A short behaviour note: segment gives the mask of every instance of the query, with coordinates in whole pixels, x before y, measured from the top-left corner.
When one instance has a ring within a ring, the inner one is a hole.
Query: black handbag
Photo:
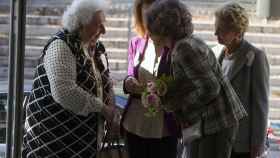
[[[97,153],[97,158],[128,158],[128,153],[124,143],[123,139],[119,136],[110,137],[110,134],[107,132],[106,132],[102,140],[101,148]]]

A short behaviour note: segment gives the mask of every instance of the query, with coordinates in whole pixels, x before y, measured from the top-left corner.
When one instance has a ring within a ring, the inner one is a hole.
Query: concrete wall
[[[280,5],[280,0],[271,0],[271,17],[276,17],[280,18],[280,7],[279,9]]]

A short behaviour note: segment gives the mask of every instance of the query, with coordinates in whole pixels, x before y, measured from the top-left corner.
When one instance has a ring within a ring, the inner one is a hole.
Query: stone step
[[[125,27],[123,28],[128,28],[130,27],[131,29],[131,25],[132,21],[131,18],[127,17],[106,17],[106,21],[105,26],[108,27],[113,27],[113,28],[115,27],[120,28]]]
[[[125,70],[117,70],[119,71],[115,70],[111,70],[111,74],[110,74],[112,78],[115,82],[122,82],[125,78],[127,75],[127,69]]]
[[[224,2],[202,2],[190,1],[186,0],[185,2],[191,13],[193,17],[193,19],[205,19],[214,18],[214,13],[216,9],[224,4]],[[254,19],[256,18],[255,11],[255,7],[251,5],[242,4],[243,7],[245,7],[249,15],[250,19]]]
[[[206,13],[211,14],[219,7],[225,3],[229,1],[226,0],[183,0],[185,4],[189,7],[192,13],[205,15]],[[253,12],[255,11],[255,7],[256,3],[254,0],[245,1],[247,0],[239,0],[238,2],[242,4],[243,8],[244,6],[248,12]],[[195,9],[196,6],[202,10]]]
[[[111,48],[118,48],[127,49],[128,47],[128,39],[126,38],[103,38],[103,36],[100,40],[104,43],[106,47]],[[255,46],[265,51],[268,55],[275,56],[280,55],[279,53],[280,51],[280,46],[279,44],[253,43]],[[43,47],[46,43],[50,37],[48,36],[28,36],[27,34],[26,38],[26,42],[25,40],[26,45],[35,46],[39,46]],[[1,35],[0,33],[0,45],[8,45],[8,36],[6,35]],[[217,44],[217,41],[207,41],[207,39],[204,39],[209,46],[213,46]],[[136,33],[131,33],[134,34]]]
[[[47,3],[44,2],[46,1],[42,1],[37,3],[27,3],[26,9],[26,13],[28,14],[45,16],[43,15],[50,15],[61,16],[69,3],[66,4],[62,2],[59,2],[63,0],[56,0],[55,2]],[[132,3],[121,3],[117,2],[115,3],[109,4],[106,14],[111,15],[113,15],[119,17],[127,17],[129,13],[130,15],[132,10]],[[0,3],[0,14],[9,14],[10,9],[9,4],[10,3],[5,3]]]
[[[126,73],[124,73],[127,69],[127,64],[125,60],[109,60],[110,67],[112,72],[123,72],[123,74],[121,75],[114,73],[115,74],[115,78],[117,78],[117,80],[120,80],[124,78]],[[270,84],[271,94],[274,96],[280,97],[280,81],[279,77],[275,75],[271,75]],[[0,80],[7,80],[8,76],[8,58],[4,57],[0,57],[1,68],[0,69]],[[37,62],[38,61],[27,58],[25,60],[25,69],[33,69],[37,63]],[[33,71],[29,70],[30,71],[25,71],[25,78],[30,79],[32,79],[33,75]],[[275,69],[273,68],[275,67],[271,67],[271,70]]]
[[[60,25],[61,23],[61,16],[47,16],[31,15],[27,15],[26,20],[26,24],[31,25]],[[128,17],[124,18],[119,17],[121,18],[112,17],[108,16],[110,17],[106,17],[106,21],[105,25],[109,27],[116,27],[120,28],[122,27],[127,28],[129,24],[129,22]],[[0,14],[0,24],[9,24],[10,22],[10,15],[6,14]]]
[[[61,16],[47,16],[31,15],[27,15],[27,24],[32,25],[58,25],[60,24]],[[248,32],[267,33],[280,33],[280,30],[278,25],[274,24],[252,23],[251,22],[249,27]],[[128,25],[129,19],[131,23],[131,19],[127,17],[116,17],[109,15],[106,19],[106,26],[111,27],[125,27],[127,28],[129,24]],[[195,30],[200,31],[206,31],[204,30],[213,31],[214,29],[214,18],[210,21],[202,20],[195,20],[194,18],[194,22],[193,20]],[[8,14],[0,14],[0,24],[9,24],[10,20],[9,17],[11,16]]]
[[[65,0],[61,1],[53,0],[27,0],[27,4],[45,4],[43,5],[50,4],[62,4],[66,5],[71,3],[74,0]],[[131,3],[131,0],[110,0],[111,4],[118,3]],[[0,4],[9,4],[9,0],[1,0]],[[216,1],[222,1],[220,0],[213,0]],[[245,0],[240,0],[243,1],[247,1]],[[201,0],[197,0],[200,1],[201,1]],[[203,1],[205,0],[202,0]]]
[[[280,98],[279,87],[271,86],[270,106],[270,107],[275,108],[280,108]],[[124,70],[111,70],[111,75],[114,80],[119,81],[123,80],[126,75],[126,69]],[[26,66],[24,70],[25,74],[25,80],[29,80],[33,78],[34,70],[34,68],[27,67]],[[8,76],[8,68],[7,66],[5,67],[1,67],[0,70],[0,81],[7,80]],[[274,94],[273,93],[275,90],[276,88],[276,92],[279,92]],[[111,61],[110,63],[112,63]]]
[[[106,50],[108,54],[109,59],[127,59],[127,49],[110,48],[108,47],[107,46]],[[36,60],[41,54],[41,52],[43,49],[43,47],[35,46],[26,46],[25,53],[25,57],[27,58]],[[6,56],[10,53],[8,53],[9,50],[7,45],[0,45],[0,56]]]
[[[57,25],[26,25],[26,36],[49,36],[54,34],[61,28]],[[109,37],[107,38],[116,37],[122,37],[122,38],[126,37],[127,39],[128,35],[128,28],[122,27],[124,28],[116,27],[107,27],[106,30],[106,34],[102,35],[102,37]],[[0,24],[0,33],[8,35],[10,29],[8,24]],[[34,31],[35,30],[37,31]]]
[[[280,118],[280,109],[279,108],[275,109],[277,108],[269,108],[269,112],[268,117],[270,120],[279,120]]]
[[[280,33],[255,33],[249,32],[245,34],[245,39],[253,43],[271,44],[276,44],[280,43]],[[195,31],[194,34],[195,34],[199,37],[207,41],[215,41],[217,40],[215,36],[213,31]]]
[[[127,49],[128,47],[128,39],[126,38],[105,38],[101,37],[100,39],[104,44],[106,47],[107,48],[118,48]],[[46,44],[50,37],[51,36],[26,36],[25,44],[28,46],[38,46],[42,47]],[[7,35],[1,35],[0,33],[0,45],[7,45],[9,44],[9,40]]]
[[[276,76],[280,75],[280,56],[278,55],[274,55],[268,54],[268,58],[271,65],[271,75]],[[127,49],[112,48],[108,47],[107,48],[108,55],[110,59],[127,59]],[[26,46],[25,55],[28,59],[29,58],[36,60],[41,54],[43,47],[37,46]],[[0,56],[7,56],[8,54],[8,46],[6,45],[0,45]]]
[[[26,18],[26,24],[33,25],[60,25],[61,21],[61,16],[47,16],[31,15],[27,15]],[[10,15],[8,14],[0,14],[0,24],[9,24],[10,22]]]
[[[110,73],[113,80],[115,80],[115,82],[118,82],[123,81],[123,80],[126,76],[127,75],[127,71],[125,70],[111,70]],[[35,69],[33,68],[24,68],[24,79],[27,80],[32,80],[33,78]],[[6,67],[1,67],[0,70],[0,81],[4,81],[8,79],[8,68]]]
[[[254,46],[264,51],[267,55],[271,55],[275,56],[280,55],[279,51],[280,49],[280,45],[276,43],[277,44],[269,44],[257,43],[253,43]],[[209,41],[205,40],[207,44],[211,47],[213,47],[219,44],[218,43],[217,41]]]
[[[101,41],[103,41],[107,44],[109,44],[109,46],[107,45],[105,46],[110,47],[123,48],[127,48],[127,38],[102,38],[101,36]],[[42,46],[46,44],[46,43],[50,37],[51,36],[28,36],[27,34],[26,39],[26,45],[38,46]],[[280,44],[269,44],[257,43],[253,43],[255,46],[263,50],[268,54],[275,55],[279,55]],[[0,35],[0,44],[4,45],[8,45],[8,36],[4,34]],[[217,45],[217,41],[207,41],[206,39],[207,44],[208,44],[211,46]],[[135,35],[134,31],[133,33],[132,31],[132,35]]]
[[[35,70],[34,68],[26,67],[24,69],[24,78],[27,79],[32,79],[34,75],[34,70]],[[0,77],[1,79],[6,78],[8,78],[8,72],[9,70],[7,66],[3,67],[5,66],[1,66],[0,69]]]
[[[245,34],[245,39],[253,43],[272,44],[280,43],[280,32],[279,34],[275,33],[251,33],[251,32]],[[26,28],[26,36],[49,36],[57,32],[57,31],[61,28],[56,25],[27,25]],[[107,38],[116,38],[114,37],[121,38],[128,38],[129,32],[128,33],[128,28],[108,27],[107,27],[105,35],[102,35],[102,37]],[[195,31],[195,33],[194,34],[203,39],[207,41],[216,41],[216,36],[215,36],[213,31]],[[0,33],[7,35],[9,31],[9,26],[6,24],[0,24]]]
[[[247,32],[260,33],[277,33],[279,34],[280,32],[279,25],[275,24],[265,24],[259,21],[254,21],[256,22],[250,22],[250,24]],[[209,31],[214,32],[214,23],[215,19],[211,19],[205,20],[194,19],[193,21],[194,27],[196,31]]]
[[[34,68],[36,64],[37,66],[38,62],[39,57],[37,58],[33,57],[29,58],[31,57],[25,57],[24,62],[24,67],[28,68],[29,67]],[[4,67],[8,67],[9,63],[9,58],[6,56],[0,56],[0,64],[1,62],[0,68]]]
[[[280,87],[280,76],[270,76],[270,86]]]
[[[103,38],[105,39],[101,39],[101,40],[104,44],[106,47],[106,49],[110,58],[118,59],[122,59],[127,58],[127,39],[115,39]],[[26,47],[25,54],[26,52],[26,57],[36,57],[40,56],[43,46],[35,46],[27,45]],[[267,49],[266,51],[268,59],[270,64],[274,66],[280,66],[280,54],[275,54],[270,52],[269,49],[271,48],[265,48]],[[0,44],[0,56],[7,56],[8,54],[9,48],[8,50],[8,45],[7,43],[3,45]],[[276,72],[275,73],[280,69],[276,69],[276,70],[272,72]],[[278,49],[279,51],[280,49],[280,45]],[[29,43],[27,39],[27,44]],[[120,46],[122,47],[117,47]],[[280,75],[280,70],[279,73]]]
[[[125,58],[121,59],[109,59],[110,66],[112,70],[126,70],[127,68],[127,59]],[[35,66],[38,62],[38,57],[25,57],[25,67],[27,68],[29,67],[34,68]],[[276,75],[271,75],[270,78],[270,84],[271,86],[280,87],[280,76]],[[8,65],[8,56],[0,56],[0,61],[1,65],[0,66],[3,67],[7,67]],[[273,68],[274,67],[270,68],[273,69]]]
[[[115,70],[111,69],[111,76],[114,80],[118,82],[123,80],[127,74],[127,71],[125,70]],[[35,69],[30,67],[25,67],[24,70],[24,79],[27,80],[32,80],[34,76],[34,73]],[[0,80],[3,80],[8,78],[8,67],[0,67]]]
[[[126,70],[127,68],[127,60],[125,59],[109,59],[109,63],[111,70]],[[39,57],[25,57],[25,62],[24,60],[25,64],[24,67],[27,68],[34,68],[38,63],[38,61]],[[8,67],[9,60],[8,56],[0,56],[0,70],[3,67]]]
[[[111,76],[113,80],[116,87],[122,87],[122,81],[125,77],[127,73],[126,71],[120,70],[122,71],[116,70],[111,70]],[[8,92],[8,77],[5,77],[1,78],[0,76],[0,92]],[[31,78],[25,78],[24,81],[24,90],[26,91],[30,91],[32,87],[32,82],[33,74],[30,74]],[[32,69],[27,69],[25,67],[25,73],[29,73],[35,71]],[[0,73],[1,76],[2,73]],[[1,72],[1,68],[0,71]]]
[[[280,43],[280,33],[264,33],[248,32],[245,34],[245,38],[249,41],[253,43],[265,43],[267,44]],[[53,34],[58,30],[61,28],[57,25],[26,25],[26,35],[29,36],[49,36]],[[108,27],[106,27],[106,34],[102,36],[107,37],[119,37],[124,38],[122,37],[127,37],[129,32],[128,33],[129,29],[128,27],[112,27],[108,25]],[[212,31],[204,30],[196,30],[194,33],[198,36],[205,40],[212,41],[216,41],[216,37],[214,34],[213,29]],[[0,33],[4,34],[8,34],[9,30],[10,29],[8,24],[0,24]]]
[[[280,110],[280,97],[270,97],[269,104],[270,102],[270,107],[273,108],[279,108]]]
[[[280,87],[278,86],[270,86],[271,97],[272,96],[276,98],[280,98]]]
[[[47,16],[31,15],[27,15],[27,21],[26,23],[30,25],[59,25],[61,20],[61,16]],[[280,30],[278,25],[272,24],[252,23],[250,23],[250,28],[249,26],[248,32],[267,33],[280,33]],[[129,19],[131,22],[131,18],[125,17],[121,18],[108,16],[106,19],[106,26],[111,27],[125,27],[127,28],[129,24],[128,25]],[[204,30],[213,31],[214,29],[214,19],[210,21],[195,20],[193,21],[195,30],[200,31],[206,31]],[[5,14],[1,15],[0,13],[0,24],[9,24],[10,20],[9,18],[10,16],[9,14]]]
[[[280,76],[280,65],[271,65],[270,68],[270,73],[271,75]]]
[[[280,51],[280,45],[276,43],[274,44],[269,44],[257,43],[253,43],[253,45],[262,50],[267,54],[270,55],[276,56],[280,54],[279,49]]]
[[[277,55],[269,55],[266,57],[268,57],[270,65],[278,65],[276,66],[280,65],[280,55],[275,56]]]
[[[29,4],[27,1],[27,13],[30,13],[42,15],[52,14],[56,15],[60,15],[66,7],[71,1],[62,2],[54,1],[33,0],[34,1],[29,1]],[[215,9],[226,1],[214,1],[212,0],[211,2],[207,1],[202,1],[184,0],[185,4],[187,5],[190,10],[192,14],[202,16],[208,15],[206,16],[212,15]],[[110,7],[109,12],[114,14],[118,13],[121,14],[121,12],[128,12],[132,7],[132,1],[116,1],[116,0],[111,3]],[[254,13],[255,11],[255,3],[249,2],[251,3],[240,1],[245,8],[250,12],[248,13]],[[0,10],[3,12],[8,12],[9,4],[8,2],[3,2],[1,3],[0,4]]]
[[[272,120],[279,119],[280,119],[280,112],[279,99],[278,97],[276,101],[275,98],[270,98],[269,115],[268,114],[269,119],[274,119]],[[32,79],[25,79],[24,82],[24,90],[26,91],[30,91],[32,87]],[[2,91],[7,92],[8,90],[8,82],[7,80],[3,81],[4,80],[0,81],[0,86]],[[116,81],[115,83],[119,85],[115,85],[116,88],[117,86],[120,92],[118,93],[123,93],[121,89],[121,81]]]
[[[0,80],[0,89],[1,87],[0,92],[8,92],[8,79],[6,78],[3,79],[5,80]],[[32,87],[32,80],[30,79],[25,79],[24,82],[24,91],[30,91]]]
[[[115,48],[106,48],[106,50],[108,54],[108,58],[111,59],[119,59],[126,60],[127,58],[127,49]]]
[[[53,0],[27,0],[26,3],[28,5],[54,5],[52,6],[59,5],[65,5],[65,6],[70,4],[73,0],[65,0],[61,1]],[[1,0],[0,3],[0,5],[9,5],[10,3],[10,1],[8,0]]]
[[[44,47],[36,46],[26,46],[25,55],[28,60],[29,58],[27,65],[31,66],[35,63],[31,60],[37,60],[41,53],[41,51],[43,48]],[[127,49],[124,48],[124,49],[114,47],[110,47],[108,46],[107,49],[109,59],[113,59],[126,60],[127,58]],[[280,57],[278,54],[277,56],[275,55],[268,54],[268,58],[271,65],[271,75],[276,76],[280,75]],[[8,46],[6,45],[0,45],[0,56],[7,57],[8,55]],[[115,45],[113,41],[106,41],[106,39],[104,39],[104,43],[106,46],[110,44]],[[118,42],[121,44],[127,44],[124,42]]]
[[[101,38],[100,41],[102,41],[106,47],[110,48],[114,48],[127,49],[128,47],[128,39],[126,38]]]

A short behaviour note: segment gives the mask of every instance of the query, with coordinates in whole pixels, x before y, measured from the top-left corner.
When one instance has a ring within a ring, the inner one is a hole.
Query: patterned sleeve
[[[178,54],[174,62],[175,67],[174,72],[175,80],[178,84],[174,87],[173,96],[174,96],[173,103],[178,104],[174,106],[170,101],[170,106],[176,109],[181,108],[184,110],[198,109],[206,105],[219,94],[220,89],[220,85],[213,71],[207,56],[208,52],[201,52],[204,51],[211,51],[208,49],[204,49],[198,48],[201,46],[195,46],[187,42],[183,42],[177,46],[176,51]],[[181,97],[183,99],[177,99]]]
[[[55,101],[65,108],[77,114],[86,116],[92,112],[100,112],[103,106],[103,102],[98,98],[92,95],[85,91],[80,87],[76,83],[77,74],[76,69],[76,60],[70,49],[64,41],[60,40],[55,40],[50,44],[48,50],[47,48],[46,54],[44,58],[44,64],[46,71],[50,84],[52,95]]]

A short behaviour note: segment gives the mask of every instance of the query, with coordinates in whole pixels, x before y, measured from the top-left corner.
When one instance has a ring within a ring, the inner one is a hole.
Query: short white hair
[[[80,29],[80,27],[89,24],[93,17],[96,12],[101,11],[105,11],[108,5],[108,3],[106,3],[106,0],[74,0],[70,6],[68,6],[68,7],[64,13],[62,19],[62,24],[63,28],[64,28],[71,32]]]

